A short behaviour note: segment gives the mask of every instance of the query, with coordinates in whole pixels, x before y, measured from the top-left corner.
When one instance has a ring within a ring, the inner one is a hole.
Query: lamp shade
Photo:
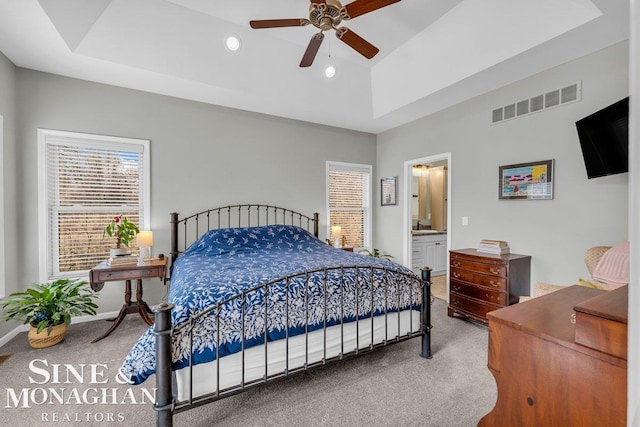
[[[153,235],[152,231],[140,231],[137,235],[137,245],[140,247],[148,247],[153,246]]]
[[[336,237],[341,235],[342,231],[341,226],[332,226],[331,229],[331,233],[333,237]]]

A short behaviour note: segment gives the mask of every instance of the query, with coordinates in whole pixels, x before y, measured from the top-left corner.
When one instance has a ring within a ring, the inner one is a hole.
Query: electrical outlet
[[[462,224],[463,226],[467,226],[469,222],[468,220],[468,216],[463,216],[462,219]]]

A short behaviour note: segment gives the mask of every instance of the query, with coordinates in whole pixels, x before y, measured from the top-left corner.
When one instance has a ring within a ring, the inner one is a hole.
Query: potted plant
[[[365,249],[362,250],[357,253],[363,253],[372,257],[376,258],[385,259],[390,261],[394,258],[392,255],[381,252],[379,249],[375,248],[372,251]]]
[[[49,283],[32,284],[25,292],[12,293],[5,299],[0,302],[4,315],[0,320],[20,320],[31,325],[28,337],[31,346],[35,348],[50,347],[60,342],[64,337],[71,322],[71,317],[84,314],[95,315],[98,307],[92,300],[98,296],[90,291],[86,282],[78,279],[59,279]]]
[[[137,225],[129,220],[123,215],[120,215],[113,218],[113,219],[107,226],[103,232],[110,237],[116,237],[116,248],[110,250],[110,256],[113,257],[126,254],[128,253],[128,245],[140,231]]]

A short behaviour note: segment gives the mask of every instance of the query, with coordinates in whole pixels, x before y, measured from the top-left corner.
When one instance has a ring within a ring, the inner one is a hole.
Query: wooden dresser
[[[448,311],[449,317],[455,314],[487,324],[486,314],[491,311],[517,303],[520,296],[530,295],[530,256],[514,254],[496,255],[479,252],[473,249],[450,250],[450,291]]]
[[[627,286],[608,292],[580,286],[572,286],[525,302],[489,313],[489,335],[488,368],[497,381],[498,398],[494,409],[482,418],[478,425],[483,427],[592,426],[622,427],[626,425],[627,349]]]

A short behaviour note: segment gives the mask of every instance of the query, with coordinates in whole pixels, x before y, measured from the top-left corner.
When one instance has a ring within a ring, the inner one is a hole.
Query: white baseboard
[[[100,313],[94,316],[87,315],[72,318],[72,323],[82,323],[97,320],[101,320],[113,318],[118,315],[119,311],[114,311],[112,312]],[[12,339],[20,333],[25,332],[29,330],[29,324],[25,325],[21,325],[17,327],[5,335],[0,338],[0,347],[1,347],[8,343]]]
[[[111,311],[113,312],[99,313],[94,316],[87,315],[78,317],[72,317],[72,323],[82,323],[97,320],[103,320],[117,317],[120,311]]]

